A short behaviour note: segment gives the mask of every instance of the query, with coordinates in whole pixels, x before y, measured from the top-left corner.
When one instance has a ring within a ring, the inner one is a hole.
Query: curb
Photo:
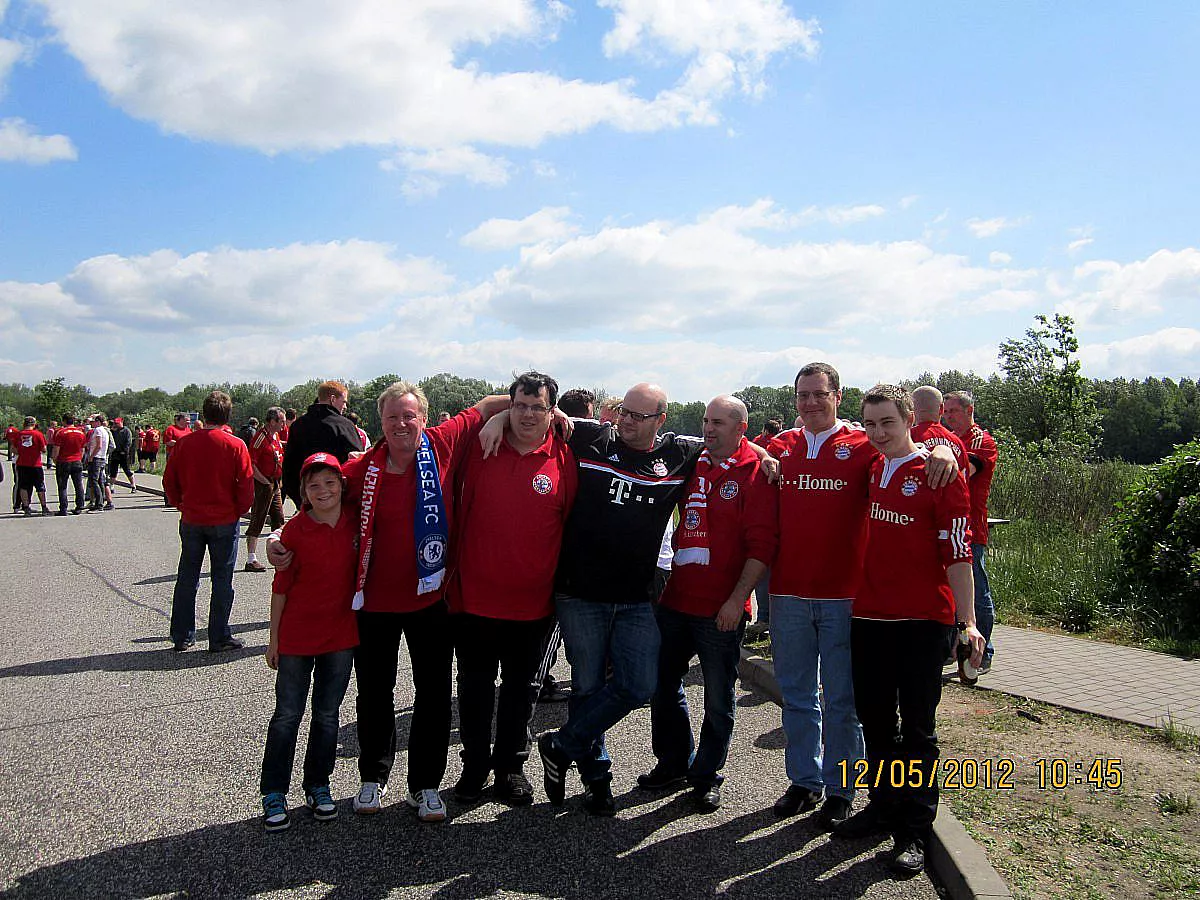
[[[939,804],[937,816],[935,820],[928,855],[928,865],[953,900],[1011,900],[1012,895],[1007,885],[991,865],[982,849],[971,837],[946,804]],[[776,703],[782,706],[782,697],[771,660],[750,653],[742,648],[739,672],[743,685],[760,692]]]

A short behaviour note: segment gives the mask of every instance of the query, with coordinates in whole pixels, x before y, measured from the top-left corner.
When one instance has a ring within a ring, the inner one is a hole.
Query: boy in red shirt
[[[318,821],[335,818],[338,811],[328,788],[336,756],[340,706],[347,689],[358,633],[352,605],[357,565],[357,509],[342,502],[346,486],[339,461],[331,454],[315,453],[303,462],[299,478],[305,507],[283,527],[282,538],[294,555],[288,568],[276,571],[272,587],[270,637],[265,659],[276,672],[276,708],[268,727],[260,785],[266,831],[280,831],[290,826],[286,800],[300,722],[304,714],[310,680],[313,688],[312,713],[302,781],[306,803]]]
[[[42,463],[42,455],[46,447],[46,439],[36,427],[36,418],[29,416],[24,419],[24,427],[15,438],[17,484],[21,509],[25,516],[31,516],[30,501],[35,490],[40,503],[42,515],[47,515],[49,511],[46,504],[44,471]]]
[[[877,385],[864,395],[862,417],[868,440],[882,456],[872,463],[869,479],[868,537],[862,579],[852,605],[851,650],[855,705],[866,743],[866,767],[846,772],[847,783],[869,785],[870,801],[862,811],[832,828],[839,837],[861,837],[890,831],[896,843],[888,865],[901,875],[917,874],[924,868],[924,849],[937,807],[936,763],[938,758],[935,717],[941,694],[941,667],[962,630],[969,640],[973,665],[981,663],[985,641],[975,625],[969,522],[970,504],[965,481],[959,477],[936,489],[929,487],[925,467],[930,452],[913,441],[910,431],[914,419],[912,396],[893,385]]]

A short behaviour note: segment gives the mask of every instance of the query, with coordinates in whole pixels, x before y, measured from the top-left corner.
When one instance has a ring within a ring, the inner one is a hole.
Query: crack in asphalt
[[[70,550],[64,547],[58,547],[60,551],[80,567],[94,575],[114,593],[121,598],[135,606],[155,613],[169,620],[170,614],[162,609],[139,600],[126,592],[98,570],[78,557]]]

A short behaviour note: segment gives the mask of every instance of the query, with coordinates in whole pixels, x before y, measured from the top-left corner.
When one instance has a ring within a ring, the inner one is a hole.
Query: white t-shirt
[[[93,430],[89,440],[89,446],[91,449],[90,458],[95,459],[107,459],[112,446],[112,434],[106,426],[98,426]]]

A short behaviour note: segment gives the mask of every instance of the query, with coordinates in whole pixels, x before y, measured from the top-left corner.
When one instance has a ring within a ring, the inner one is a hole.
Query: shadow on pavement
[[[889,879],[880,860],[862,859],[835,873],[827,874],[862,851],[851,843],[823,840],[802,822],[755,836],[756,832],[778,822],[768,810],[749,814],[715,826],[641,844],[684,813],[674,801],[632,819],[593,820],[572,804],[557,809],[544,803],[520,810],[501,810],[494,821],[420,825],[402,803],[390,802],[376,817],[355,817],[344,799],[338,821],[317,824],[303,808],[293,809],[293,826],[288,832],[265,834],[256,818],[147,841],[40,868],[17,878],[3,898],[82,897],[127,898],[179,894],[194,898],[244,897],[320,885],[325,898],[380,898],[409,889],[440,898],[487,898],[501,891],[575,899],[637,896],[659,898],[804,896],[809,897],[857,897],[873,883]],[[805,855],[777,861],[806,846]]]
[[[145,671],[166,671],[215,666],[265,653],[266,645],[246,646],[240,650],[209,653],[205,648],[204,639],[199,639],[196,647],[186,652],[176,653],[169,645],[164,649],[158,649],[51,660],[0,668],[0,678],[68,675],[96,671],[122,672]]]

